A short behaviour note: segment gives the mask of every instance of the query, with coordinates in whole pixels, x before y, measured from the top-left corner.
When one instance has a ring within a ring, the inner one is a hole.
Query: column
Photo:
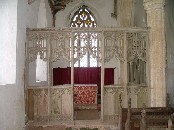
[[[151,97],[150,96],[151,101],[150,102],[150,106],[155,107],[165,107],[166,105],[166,90],[165,75],[166,59],[165,61],[166,55],[165,35],[164,32],[164,6],[165,0],[144,0],[144,7],[146,11],[147,15],[147,26],[150,27],[149,40],[150,40],[149,45],[149,67],[150,69],[148,74],[146,75],[151,77],[148,78],[150,79],[149,84],[151,89],[150,93]]]

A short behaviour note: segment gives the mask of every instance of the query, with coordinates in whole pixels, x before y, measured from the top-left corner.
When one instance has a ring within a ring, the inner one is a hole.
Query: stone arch
[[[96,8],[88,2],[79,2],[79,1],[76,3],[74,3],[70,4],[70,3],[66,6],[69,7],[73,6],[68,12],[64,18],[64,22],[65,20],[64,25],[67,27],[69,27],[69,24],[71,19],[76,11],[77,11],[78,7],[85,5],[89,7],[91,10],[91,11],[93,14],[97,22],[97,26],[102,26],[102,20],[100,15]]]

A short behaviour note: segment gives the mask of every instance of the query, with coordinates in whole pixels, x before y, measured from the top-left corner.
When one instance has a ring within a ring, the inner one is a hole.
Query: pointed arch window
[[[95,18],[89,7],[85,5],[82,6],[76,11],[71,19],[70,27],[77,27],[81,28],[81,27],[85,28],[96,27],[97,25]],[[97,67],[98,65],[97,59],[93,57],[89,53],[88,51],[84,56],[77,61],[75,62],[74,66],[77,67]],[[74,42],[74,45],[77,46],[83,47],[87,45],[85,44],[91,44],[93,46],[97,47],[98,45],[98,41],[93,39],[90,43],[84,40],[79,40],[78,42],[78,40]],[[81,37],[83,35],[89,35],[86,33],[81,33],[79,37]],[[93,34],[96,35],[98,34]],[[75,55],[76,56],[79,54]]]
[[[94,16],[90,10],[90,8],[88,6],[84,5],[80,7],[74,14],[74,15],[71,20],[70,26],[73,27],[96,27],[97,23],[96,25],[96,21],[94,17]]]

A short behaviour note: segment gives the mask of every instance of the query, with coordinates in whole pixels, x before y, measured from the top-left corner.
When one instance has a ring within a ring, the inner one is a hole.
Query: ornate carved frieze
[[[140,86],[130,86],[128,87],[127,88],[127,93],[128,95],[132,93],[135,95],[139,94],[140,92],[143,93],[147,95],[148,93],[148,91],[149,87],[144,86],[146,87],[142,86],[144,87]]]
[[[109,93],[114,95],[115,94],[120,94],[124,93],[124,87],[104,87],[104,94],[105,94]]]
[[[126,43],[124,36],[125,31],[124,30],[120,30],[116,31],[111,29],[106,29],[100,30],[96,28],[97,29],[86,30],[80,29],[82,30],[74,29],[70,30],[70,29],[62,29],[55,30],[51,29],[45,30],[35,30],[27,31],[27,36],[28,42],[27,40],[28,61],[31,62],[37,59],[37,55],[40,55],[41,59],[46,60],[48,59],[48,51],[52,62],[54,62],[58,60],[62,57],[68,61],[71,61],[71,58],[74,58],[74,62],[78,61],[81,58],[88,53],[88,54],[97,59],[97,61],[101,61],[102,57],[101,58],[102,52],[102,44],[104,44],[104,62],[108,62],[114,57],[120,60],[120,61],[124,61],[124,53],[125,41]],[[145,59],[145,56],[142,47],[145,43],[145,33],[139,31],[136,33],[127,33],[128,37],[127,37],[129,42],[133,42],[130,45],[138,44],[139,46],[140,47],[135,50],[141,49],[142,50],[136,51],[136,54],[143,59]],[[75,56],[71,56],[71,51],[73,51]],[[132,55],[130,56],[134,56],[135,53],[131,53]],[[130,35],[132,34],[136,34],[136,36],[134,35]],[[133,29],[132,32],[134,32]]]

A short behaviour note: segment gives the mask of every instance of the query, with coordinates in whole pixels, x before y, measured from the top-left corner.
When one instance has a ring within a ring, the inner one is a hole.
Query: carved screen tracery
[[[40,32],[29,32],[28,35],[28,61],[31,62],[35,61],[37,59],[37,55],[40,55],[40,59],[45,60],[43,61],[47,61],[47,49],[49,34]]]
[[[104,57],[105,55],[104,59],[105,57],[105,62],[109,62],[113,57],[115,57],[121,61],[125,60],[124,59],[124,34],[123,32],[109,31],[105,31],[104,34],[104,50],[105,54]]]
[[[74,35],[74,53],[75,62],[74,66],[77,67],[94,67],[98,66],[99,55],[98,44],[99,44],[98,37],[99,33],[98,35],[96,32],[75,32]],[[73,27],[81,27],[85,28],[92,27],[96,27],[96,21],[93,15],[88,6],[83,5],[75,12],[71,20],[70,26]]]
[[[71,58],[70,59],[71,46],[70,48],[71,41],[70,43],[71,39],[71,32],[65,31],[60,31],[62,32],[52,33],[51,38],[51,51],[52,55],[51,58],[53,62],[58,61],[56,60],[60,60],[61,56],[62,57],[68,61],[70,62]]]
[[[91,32],[85,32],[87,33],[81,32],[75,32],[74,37],[74,56],[75,66],[87,67],[88,66],[92,67],[96,67],[98,62],[96,61],[100,61],[101,51],[101,47],[99,47],[99,43],[101,42],[101,33]]]
[[[147,52],[147,33],[143,33],[144,32],[140,33],[127,33],[127,40],[128,44],[127,45],[127,53],[128,71],[128,80],[129,84],[146,84],[146,70]]]

